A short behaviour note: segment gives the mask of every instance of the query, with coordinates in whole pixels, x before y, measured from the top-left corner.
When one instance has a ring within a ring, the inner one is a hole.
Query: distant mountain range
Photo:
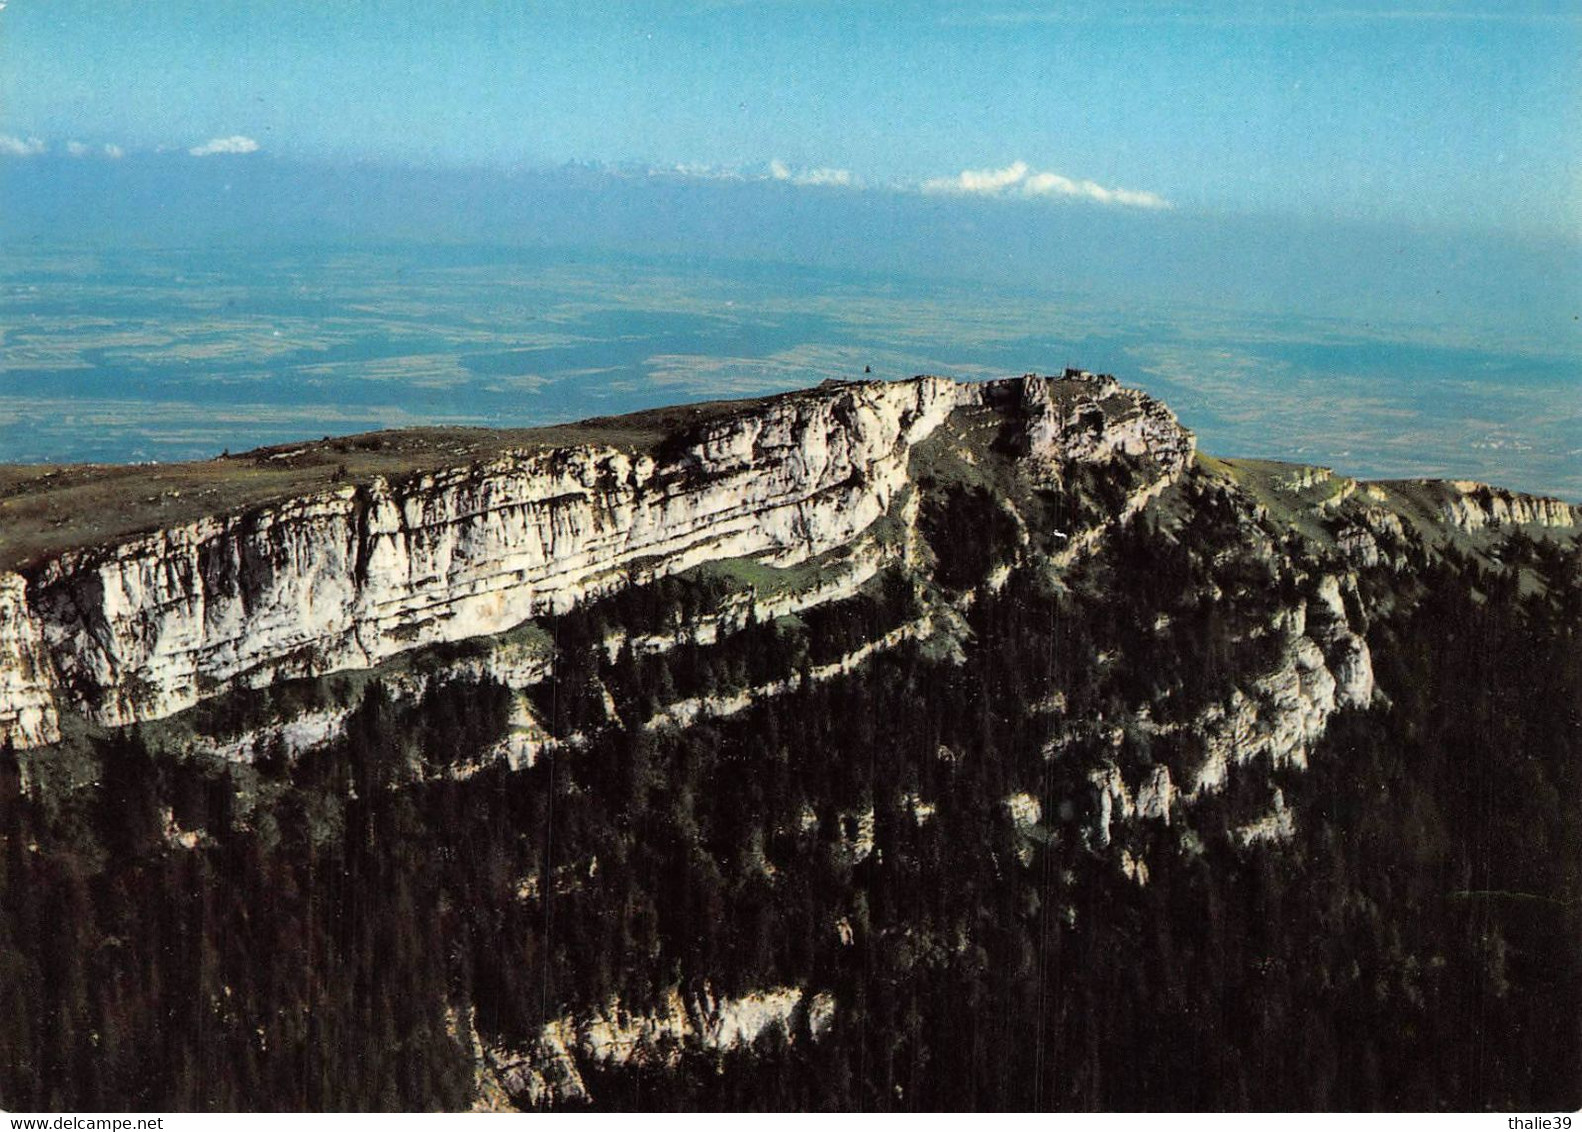
[[[57,156],[0,157],[0,238],[9,243],[43,242],[248,245],[375,241],[514,243],[768,261],[1173,301],[1215,302],[1268,311],[1443,323],[1453,318],[1545,335],[1549,343],[1577,347],[1582,333],[1573,323],[1582,276],[1576,244],[1492,234],[1160,210],[1131,210],[1086,203],[968,199],[887,189],[682,175],[673,171],[578,166],[514,171],[299,164],[256,153],[194,158],[184,154],[133,154],[115,161]]]

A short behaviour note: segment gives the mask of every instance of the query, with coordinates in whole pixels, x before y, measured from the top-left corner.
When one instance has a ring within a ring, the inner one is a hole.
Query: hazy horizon
[[[526,427],[686,401],[762,395],[839,379],[908,377],[922,371],[969,380],[1077,366],[1111,373],[1164,399],[1211,453],[1326,464],[1356,476],[1473,478],[1582,499],[1578,413],[1567,397],[1578,371],[1574,355],[1512,352],[1498,343],[1412,324],[1368,325],[1353,319],[1230,310],[1158,297],[1119,306],[1102,296],[786,265],[567,249],[347,245],[336,249],[160,250],[106,252],[41,250],[11,256],[0,280],[0,309],[7,311],[5,388],[0,394],[0,462],[167,462],[340,433],[426,425]]]
[[[969,377],[1082,364],[1163,396],[1214,452],[1328,462],[1353,474],[1465,475],[1582,500],[1582,243],[1577,184],[1582,16],[1563,4],[1433,3],[1409,9],[1233,3],[1126,5],[932,2],[903,8],[830,2],[468,5],[149,5],[14,1],[0,10],[9,64],[0,83],[0,460],[172,459],[384,423],[539,423],[646,405],[816,384],[867,354],[886,377],[937,369]]]

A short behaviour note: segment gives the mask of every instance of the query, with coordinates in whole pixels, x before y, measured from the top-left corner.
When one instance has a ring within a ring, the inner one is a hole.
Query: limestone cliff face
[[[1498,525],[1532,525],[1549,528],[1567,528],[1582,525],[1582,509],[1551,498],[1528,496],[1471,481],[1453,481],[1443,486],[1450,490],[1441,507],[1441,514],[1445,522],[1459,529],[1470,532]]]
[[[24,609],[13,595],[7,607],[8,703],[20,704],[8,732],[21,746],[51,741],[53,728],[43,706],[53,697],[101,725],[121,725],[172,714],[236,682],[250,685],[368,665],[406,649],[500,631],[541,612],[565,610],[584,597],[723,557],[755,555],[788,564],[838,545],[882,515],[906,477],[907,452],[973,391],[948,381],[926,378],[904,383],[851,386],[782,400],[707,428],[677,453],[661,460],[601,447],[573,447],[441,471],[398,485],[380,479],[244,514],[206,519],[113,546],[62,554],[28,578]]]
[[[1187,788],[1190,798],[1223,788],[1229,766],[1267,757],[1272,767],[1291,765],[1305,768],[1310,751],[1322,736],[1332,715],[1343,708],[1366,708],[1374,693],[1372,659],[1368,644],[1347,622],[1338,579],[1327,575],[1320,580],[1315,599],[1300,603],[1282,619],[1283,644],[1278,662],[1270,671],[1257,674],[1244,689],[1238,688],[1225,703],[1213,705],[1201,715],[1192,728],[1204,741],[1204,762]]]
[[[1271,629],[1281,642],[1273,665],[1265,671],[1255,672],[1223,701],[1205,708],[1185,727],[1160,727],[1145,720],[1140,726],[1156,735],[1186,731],[1202,745],[1202,760],[1183,783],[1174,782],[1167,766],[1149,767],[1132,786],[1114,762],[1107,760],[1088,774],[1097,798],[1093,838],[1098,846],[1108,846],[1117,827],[1140,821],[1170,822],[1173,807],[1186,806],[1225,789],[1232,768],[1267,759],[1268,768],[1304,767],[1336,711],[1369,707],[1375,691],[1371,652],[1364,638],[1348,623],[1340,578],[1326,574],[1319,578],[1313,594],[1280,614]],[[1278,830],[1289,832],[1291,818],[1282,808],[1280,824],[1250,840],[1276,840]],[[1137,877],[1135,862],[1127,874]]]
[[[0,743],[8,738],[25,747],[53,741],[58,735],[58,718],[52,693],[51,664],[39,624],[28,608],[25,582],[19,575],[0,575]]]
[[[378,478],[231,515],[209,517],[110,545],[68,551],[0,581],[0,738],[28,748],[55,741],[62,711],[112,727],[167,716],[230,688],[371,666],[404,650],[504,631],[535,615],[564,611],[581,600],[719,559],[752,556],[772,565],[791,565],[844,544],[884,515],[908,480],[909,453],[959,407],[984,404],[1010,411],[1034,459],[1108,460],[1115,453],[1153,452],[1166,478],[1183,468],[1193,442],[1166,409],[1143,395],[1085,374],[1064,383],[1033,377],[981,385],[931,378],[832,386],[769,400],[675,438],[651,455],[598,446],[571,446],[442,470],[397,483]]]
[[[512,1107],[534,1108],[591,1101],[582,1067],[676,1066],[685,1057],[712,1057],[753,1046],[772,1032],[788,1043],[797,1042],[799,1033],[817,1042],[829,1028],[837,1008],[830,992],[810,994],[800,987],[776,987],[733,998],[716,996],[707,985],[696,995],[684,995],[674,987],[657,1008],[634,1013],[616,1000],[578,1015],[568,1015],[547,1023],[534,1043],[519,1049],[487,1046],[475,1037],[472,1043],[479,1070],[480,1095],[506,1097]]]
[[[1164,404],[1139,391],[1123,388],[1113,377],[1069,370],[1064,380],[1030,374],[1018,379],[986,383],[982,393],[984,403],[1024,419],[1023,454],[1033,462],[1035,470],[1054,471],[1061,463],[1073,461],[1094,465],[1106,465],[1121,456],[1150,458],[1163,472],[1159,487],[1180,474],[1192,460],[1196,441]]]

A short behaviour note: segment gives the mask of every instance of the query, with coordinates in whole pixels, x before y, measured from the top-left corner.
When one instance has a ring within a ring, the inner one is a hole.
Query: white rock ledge
[[[57,741],[62,712],[112,727],[165,717],[232,688],[371,666],[402,651],[506,630],[536,615],[563,612],[581,601],[717,559],[750,556],[784,567],[845,544],[885,514],[908,481],[910,451],[961,406],[989,404],[1021,424],[1033,463],[1060,457],[1100,460],[1152,449],[1165,475],[1178,474],[1191,454],[1192,438],[1158,402],[1090,374],[1067,383],[1034,377],[978,385],[933,377],[829,386],[768,401],[699,428],[686,447],[662,460],[599,446],[573,446],[423,474],[401,483],[352,484],[236,514],[205,518],[102,548],[69,550],[20,575],[0,572],[0,740],[25,749]]]

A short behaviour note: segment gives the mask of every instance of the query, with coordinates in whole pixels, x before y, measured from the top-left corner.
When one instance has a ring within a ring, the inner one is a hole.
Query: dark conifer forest
[[[1100,837],[1095,767],[1113,761],[1130,782],[1162,765],[1185,783],[1206,756],[1191,722],[1274,661],[1269,618],[1305,590],[1310,551],[1196,477],[1058,573],[1016,565],[997,589],[981,581],[1013,556],[1018,528],[989,491],[941,488],[918,522],[932,554],[930,576],[892,566],[854,597],[658,652],[633,648],[642,632],[693,624],[731,590],[707,570],[633,589],[539,625],[552,644],[553,673],[527,697],[546,741],[530,767],[481,757],[510,730],[517,694],[489,678],[431,682],[416,696],[378,676],[236,695],[209,710],[216,727],[313,704],[350,709],[340,737],[300,757],[266,752],[250,764],[182,754],[160,727],[82,735],[67,754],[4,757],[0,778],[0,1106],[18,1110],[467,1109],[500,1050],[533,1050],[549,1024],[613,1002],[639,1016],[675,993],[723,999],[798,987],[801,1004],[754,1041],[603,1060],[573,1049],[584,1092],[549,1094],[541,1103],[613,1109],[1554,1110],[1582,1104],[1582,640],[1582,553],[1512,529],[1476,552],[1405,538],[1396,562],[1359,569],[1348,602],[1365,625],[1378,690],[1371,706],[1338,711],[1301,766],[1233,762],[1222,789]],[[742,710],[663,727],[646,722],[681,701],[774,685]],[[931,611],[937,627],[948,626],[829,673],[827,665]],[[1292,817],[1287,837],[1235,837],[1269,807],[1273,791]],[[1047,496],[1047,527],[1068,522],[1073,500]],[[1015,820],[1006,799],[1036,799],[1035,820]]]

